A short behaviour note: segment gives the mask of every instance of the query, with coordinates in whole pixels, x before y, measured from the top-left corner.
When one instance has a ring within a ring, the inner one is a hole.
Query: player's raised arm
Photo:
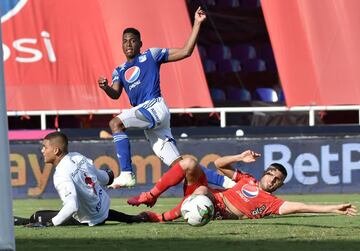
[[[285,214],[306,213],[332,213],[350,216],[355,216],[357,212],[357,207],[349,203],[348,204],[328,205],[322,205],[306,204],[298,202],[293,202],[285,201],[283,205],[281,206],[280,210],[280,214],[285,215]]]
[[[120,86],[119,80],[112,83],[114,84],[111,86],[108,85],[108,81],[106,77],[102,76],[100,76],[97,81],[100,88],[105,91],[105,92],[109,97],[113,99],[117,99],[120,97],[122,89]]]
[[[256,158],[260,157],[262,155],[260,154],[250,150],[248,150],[241,153],[241,154],[225,156],[221,157],[218,159],[214,161],[214,163],[217,169],[221,172],[228,177],[232,178],[234,173],[236,168],[232,167],[232,164],[239,162],[250,163],[256,161]]]
[[[206,15],[204,11],[200,7],[196,10],[195,15],[194,22],[193,26],[192,31],[186,43],[183,48],[173,48],[169,49],[168,63],[169,62],[171,62],[180,60],[185,58],[191,56],[192,52],[193,52],[202,22],[206,19]]]

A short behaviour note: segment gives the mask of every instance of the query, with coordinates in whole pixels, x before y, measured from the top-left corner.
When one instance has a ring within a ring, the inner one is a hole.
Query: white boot
[[[114,179],[113,183],[109,186],[109,188],[118,189],[124,187],[131,187],[135,186],[136,182],[136,178],[135,175],[131,172],[127,171],[122,171],[118,177]]]

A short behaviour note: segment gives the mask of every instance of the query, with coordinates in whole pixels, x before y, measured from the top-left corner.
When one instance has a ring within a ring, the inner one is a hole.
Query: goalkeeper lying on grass
[[[68,152],[68,141],[67,136],[59,132],[54,132],[47,135],[44,139],[42,145],[42,152],[45,163],[53,164],[56,167],[54,175],[54,185],[63,203],[63,206],[60,211],[54,211],[50,210],[38,211],[29,218],[14,217],[14,225],[25,225],[37,227],[46,226],[73,225],[79,225],[83,224],[91,226],[100,225],[105,223],[105,221],[115,221],[129,223],[139,221],[132,216],[110,209],[110,198],[102,186],[110,185],[113,182],[114,176],[111,170],[97,170],[92,161],[79,153],[75,152]]]

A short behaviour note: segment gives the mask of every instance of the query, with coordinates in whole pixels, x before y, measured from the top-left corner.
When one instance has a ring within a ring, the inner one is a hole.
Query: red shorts
[[[190,185],[189,186],[185,180],[183,189],[184,193],[184,197],[191,195],[198,187],[203,186],[208,186],[208,182],[205,174],[203,173],[202,173],[197,182]]]
[[[215,198],[214,206],[215,212],[215,218],[221,218],[225,217],[228,213],[227,208],[223,200],[222,195],[220,191],[213,191],[213,194]]]

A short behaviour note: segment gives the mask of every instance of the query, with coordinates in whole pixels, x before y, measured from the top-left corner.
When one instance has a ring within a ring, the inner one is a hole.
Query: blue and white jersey
[[[125,90],[132,106],[136,106],[144,102],[161,96],[160,85],[160,65],[168,60],[168,49],[156,48],[150,48],[143,53],[136,56],[132,62],[127,62],[115,69],[112,75],[112,83],[119,81],[122,86]]]

